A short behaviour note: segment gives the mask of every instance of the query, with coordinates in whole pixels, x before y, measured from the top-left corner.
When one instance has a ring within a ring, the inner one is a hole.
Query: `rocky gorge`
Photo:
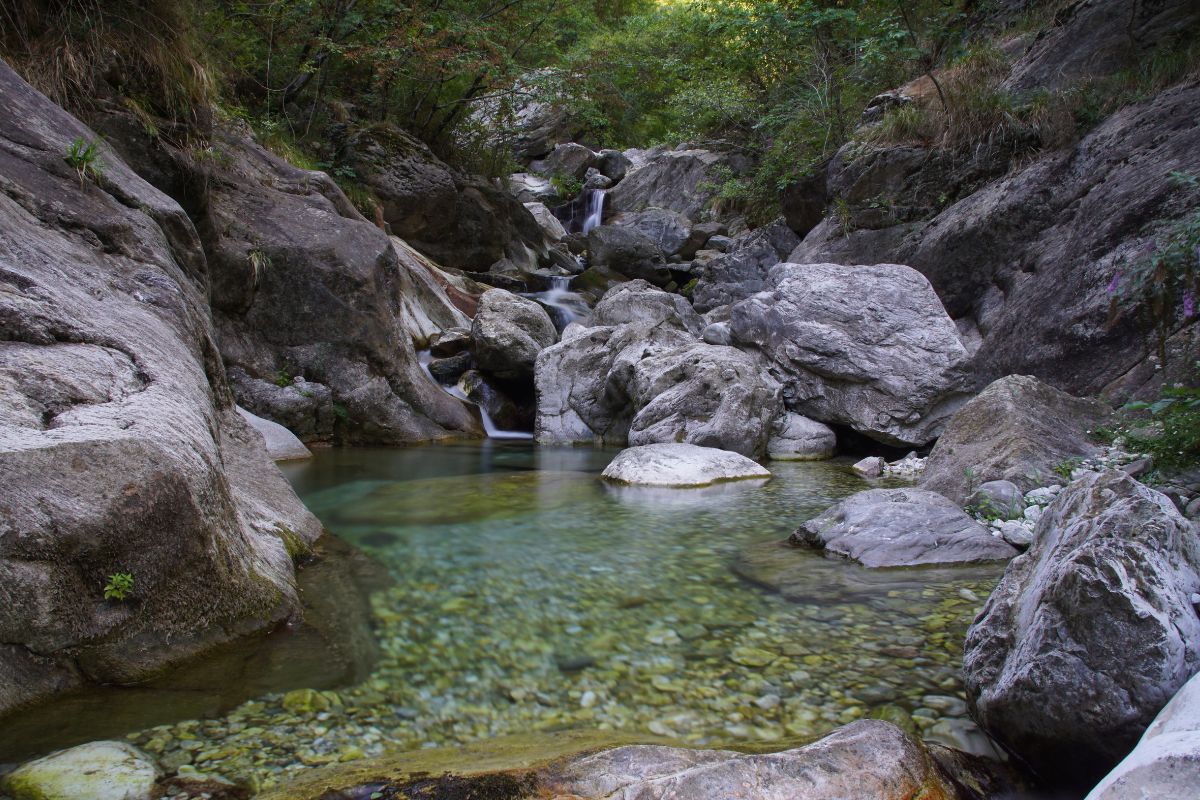
[[[518,114],[509,175],[491,180],[448,163],[411,132],[343,110],[325,133],[336,167],[297,166],[237,118],[207,118],[179,136],[154,131],[130,102],[67,110],[0,61],[0,726],[0,798],[397,798],[401,797],[806,798],[1193,797],[1200,733],[1200,474],[1186,443],[1166,449],[1195,413],[1197,313],[1182,297],[1165,322],[1140,313],[1124,296],[1136,263],[1200,205],[1177,182],[1200,172],[1195,73],[1119,107],[1079,134],[1026,150],[1006,140],[964,153],[918,137],[888,140],[889,115],[930,107],[956,74],[942,68],[871,102],[853,136],[814,172],[783,188],[782,217],[762,222],[723,201],[723,187],[752,173],[754,160],[726,141],[618,150],[596,147],[563,110],[532,102]],[[1057,92],[1073,77],[1112,74],[1167,31],[1195,31],[1200,15],[1190,4],[1076,0],[1035,31],[996,35],[1004,60],[990,77],[1013,92]],[[334,178],[352,169],[370,204]]]

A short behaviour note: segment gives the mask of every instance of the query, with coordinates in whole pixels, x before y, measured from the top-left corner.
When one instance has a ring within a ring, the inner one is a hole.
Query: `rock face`
[[[739,454],[714,448],[678,443],[662,443],[632,447],[621,452],[603,471],[602,477],[613,482],[633,485],[667,487],[694,487],[735,480],[770,477],[770,472],[755,462]]]
[[[94,132],[43,97],[0,62],[0,230],[0,518],[0,710],[2,714],[88,680],[115,683],[136,681],[242,634],[262,629],[300,609],[294,586],[291,553],[303,553],[322,531],[267,456],[261,438],[236,413],[206,305],[208,269],[194,228],[180,206],[136,176],[116,154],[101,144],[104,167],[101,181],[81,180],[62,158],[73,139],[98,140]],[[131,573],[135,588],[125,602],[103,599],[105,583],[113,573]]]
[[[254,415],[239,406],[237,412],[247,424],[262,436],[267,454],[275,461],[305,459],[313,457],[311,451],[290,431],[282,425]]]
[[[914,270],[900,265],[853,266],[783,263],[771,269],[764,291],[731,307],[731,322],[734,342],[759,348],[784,380],[784,396],[789,409],[826,423],[844,424],[879,441],[895,445],[924,445],[937,437],[949,416],[966,401],[967,355],[950,320],[927,281]]]
[[[747,798],[751,800],[843,800],[847,798],[871,798],[875,800],[905,800],[912,798],[963,800],[970,796],[963,790],[949,759],[938,759],[940,748],[930,749],[892,724],[873,720],[863,720],[846,725],[828,736],[805,747],[771,754],[747,755],[723,751],[688,750],[655,746],[627,746],[576,759],[546,781],[551,794],[592,798],[624,798],[628,800],[673,800],[685,798]],[[977,777],[962,783],[989,784],[989,778]]]
[[[1055,467],[1070,459],[1092,456],[1097,450],[1087,432],[1102,424],[1109,411],[1101,402],[1077,398],[1055,389],[1030,376],[1012,375],[996,380],[954,414],[927,460],[922,486],[964,504],[971,489],[967,469],[972,471],[971,479],[986,482],[1003,480],[1012,482],[1024,492],[1053,479]]]
[[[1166,497],[1117,471],[1083,477],[1063,490],[1038,521],[1031,550],[1012,562],[967,636],[964,654],[964,680],[975,718],[1003,745],[1031,765],[1045,781],[1091,784],[1126,754],[1164,704],[1200,667],[1200,623],[1189,597],[1200,589],[1200,538]]]
[[[731,169],[736,174],[748,166],[743,158],[701,149],[668,150],[664,148],[657,148],[647,151],[627,152],[625,156],[631,156],[632,168],[608,195],[613,211],[639,211],[651,206],[677,211],[693,221],[699,221],[709,202],[716,194],[715,168],[723,166]]]
[[[665,209],[649,208],[643,211],[622,213],[614,216],[607,222],[615,226],[631,228],[643,234],[655,244],[661,253],[668,257],[679,253],[691,235],[692,229],[691,222],[681,214]]]
[[[655,242],[642,232],[632,227],[620,227],[612,225],[601,225],[591,230],[588,235],[588,248],[591,266],[611,269],[631,278],[641,278],[657,285],[666,285],[672,278],[666,266],[663,252]]]
[[[736,238],[726,253],[706,262],[699,272],[693,298],[697,310],[704,312],[746,299],[767,288],[766,281],[771,268],[782,262],[799,243],[798,237],[781,221],[770,224]]]
[[[155,785],[161,773],[149,756],[123,742],[99,741],[64,750],[23,765],[5,777],[1,786],[15,800],[78,800],[85,797],[91,800],[151,800],[158,796]]]
[[[564,238],[567,234],[566,230],[546,205],[541,202],[525,202],[524,205],[535,218],[550,241],[556,242]]]
[[[874,489],[855,494],[802,525],[790,538],[791,543],[817,548],[852,559],[871,568],[978,562],[1009,559],[1017,555],[1016,550],[969,517],[958,505],[935,493],[914,489]]]
[[[558,335],[553,323],[544,309],[534,301],[515,295],[502,289],[491,289],[482,296],[477,313],[471,327],[471,351],[479,368],[501,380],[528,382],[532,381],[536,359],[540,352],[557,341]]]
[[[754,356],[730,347],[712,346],[699,341],[704,323],[682,297],[657,290],[642,281],[633,281],[611,290],[595,308],[587,324],[538,356],[536,371],[538,410],[535,431],[539,442],[599,441],[611,444],[647,444],[659,442],[684,442],[757,456],[764,453],[773,420],[781,413],[780,389]]]
[[[467,408],[431,384],[417,363],[412,339],[427,337],[437,329],[465,325],[466,319],[446,298],[437,277],[420,255],[361,218],[327,176],[294,168],[248,140],[226,133],[218,144],[231,163],[209,182],[199,231],[209,258],[212,285],[211,298],[222,359],[255,379],[271,381],[278,376],[300,376],[329,388],[342,422],[337,436],[347,443],[398,443],[446,438],[456,432],[477,432],[477,424]],[[250,411],[266,416],[268,410],[247,402]]]
[[[1089,793],[1084,800],[1144,800],[1148,798],[1185,798],[1191,796],[1200,784],[1200,677],[1192,677],[1158,715],[1130,754]]]

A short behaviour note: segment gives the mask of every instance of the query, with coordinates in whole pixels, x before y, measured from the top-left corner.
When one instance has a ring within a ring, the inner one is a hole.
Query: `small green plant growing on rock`
[[[1072,478],[1072,474],[1082,463],[1082,459],[1078,458],[1069,458],[1059,463],[1053,467],[1053,471],[1065,482],[1070,482]]]
[[[118,572],[108,576],[108,581],[104,588],[104,600],[111,600],[124,601],[134,591],[134,577],[132,573],[124,572]]]
[[[97,141],[89,142],[78,136],[68,147],[64,159],[68,165],[76,170],[82,188],[85,181],[89,179],[98,182],[102,177],[104,166],[99,156]]]
[[[556,194],[565,202],[577,197],[583,191],[583,182],[573,176],[562,173],[556,173],[550,177],[550,182]]]
[[[291,387],[294,383],[294,378],[286,367],[282,367],[276,371],[274,381],[275,385],[284,388]]]
[[[1128,436],[1138,447],[1152,456],[1156,470],[1169,472],[1186,469],[1200,463],[1200,387],[1177,385],[1163,388],[1158,399],[1152,402],[1139,401],[1128,403],[1123,410],[1128,411],[1145,411],[1154,421],[1156,430],[1150,435],[1137,435],[1131,431]],[[1200,361],[1196,369],[1200,372]]]

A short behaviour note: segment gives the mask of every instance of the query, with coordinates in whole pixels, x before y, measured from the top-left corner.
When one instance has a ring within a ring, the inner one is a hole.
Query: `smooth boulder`
[[[267,454],[275,461],[297,460],[311,458],[312,453],[293,433],[283,426],[275,422],[257,416],[238,406],[236,410],[249,426],[262,436]]]
[[[151,800],[159,796],[155,785],[162,773],[149,756],[126,743],[113,741],[97,741],[60,751],[23,765],[4,777],[0,787],[14,800],[140,800]]]
[[[602,477],[616,483],[643,486],[668,487],[696,487],[737,480],[770,478],[770,472],[752,460],[735,452],[681,443],[662,443],[632,447],[624,450],[603,470]]]
[[[870,568],[981,562],[1013,558],[1018,552],[1001,539],[994,537],[956,504],[937,494],[916,489],[874,489],[855,494],[800,526],[789,539],[794,544],[816,548],[852,559]]]
[[[1189,680],[1158,715],[1129,755],[1088,794],[1085,800],[1146,800],[1151,797],[1166,800],[1184,800],[1193,796],[1200,787],[1200,674]]]
[[[774,460],[818,460],[831,457],[836,449],[836,433],[826,425],[793,412],[788,412],[778,418],[772,430],[767,449],[769,457]]]
[[[1001,480],[1010,481],[1024,492],[1055,479],[1055,467],[1070,459],[1093,456],[1098,450],[1088,433],[1101,424],[1109,410],[1099,401],[1077,398],[1045,384],[1032,376],[1010,375],[993,382],[954,414],[928,458],[921,486],[961,502],[968,500],[971,480],[987,482]]]
[[[684,215],[666,209],[656,208],[648,208],[639,212],[629,212],[617,214],[610,219],[608,224],[637,230],[649,238],[665,256],[676,255],[688,241],[692,230],[691,222]]]
[[[590,230],[587,239],[591,266],[611,269],[630,278],[640,278],[663,287],[671,280],[662,249],[649,237],[637,229],[612,225],[602,225]]]
[[[889,445],[923,446],[938,437],[949,417],[966,401],[969,386],[968,357],[952,322],[926,279],[910,267],[892,264],[865,266],[783,263],[771,268],[763,291],[732,306],[730,313],[734,342],[761,350],[781,376],[788,408],[822,422],[843,424]]]
[[[558,338],[557,330],[546,311],[536,302],[520,297],[502,289],[490,289],[483,295],[471,327],[471,352],[480,369],[501,380],[518,381],[532,381],[537,356],[544,349],[554,344]]]
[[[1178,513],[1169,499],[1117,470],[1089,474],[1065,488],[1040,516],[1029,551],[1012,562],[966,637],[963,672],[967,695],[977,721],[1004,746],[1034,768],[1045,782],[1092,784],[1129,751],[1162,707],[1200,667],[1200,623],[1191,597],[1200,590],[1200,540],[1194,527]]]

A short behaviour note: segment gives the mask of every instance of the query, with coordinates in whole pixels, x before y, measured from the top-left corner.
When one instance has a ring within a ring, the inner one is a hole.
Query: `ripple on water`
[[[877,572],[771,544],[838,499],[866,486],[841,463],[773,463],[774,480],[760,485],[729,484],[702,490],[638,490],[609,488],[597,476],[615,451],[491,444],[459,446],[322,452],[310,464],[287,468],[296,488],[334,534],[364,549],[388,567],[395,583],[371,596],[382,654],[370,678],[335,694],[267,696],[218,719],[154,728],[133,737],[153,751],[188,759],[205,769],[272,782],[289,770],[396,748],[432,746],[512,733],[578,728],[651,733],[697,744],[764,746],[813,737],[860,716],[877,713],[934,733],[963,713],[959,669],[963,633],[1002,569]]]

